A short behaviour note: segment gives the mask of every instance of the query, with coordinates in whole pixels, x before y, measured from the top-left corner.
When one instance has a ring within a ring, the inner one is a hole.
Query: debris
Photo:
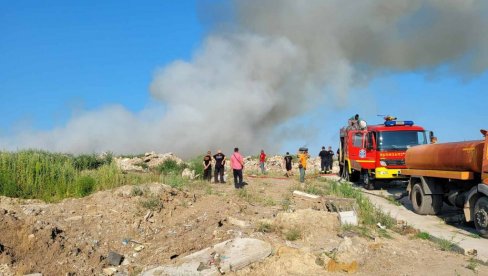
[[[190,168],[185,168],[182,173],[181,176],[184,178],[192,180],[195,179],[195,171],[193,170],[188,169]]]
[[[358,220],[357,215],[355,211],[342,211],[344,212],[339,212],[339,219],[341,223],[341,225],[350,225],[357,226],[358,224]]]
[[[468,255],[473,256],[477,256],[477,250],[475,249],[469,249],[471,250],[467,250],[466,253]]]
[[[169,265],[157,267],[146,271],[141,274],[142,276],[163,275],[167,274],[172,275],[218,275],[222,273],[227,273],[231,271],[236,271],[250,264],[268,257],[272,253],[272,248],[270,244],[260,240],[249,238],[235,238],[237,239],[228,240],[189,255],[182,258],[178,265]]]
[[[293,190],[293,195],[296,196],[304,197],[312,199],[317,199],[321,197],[317,195],[310,194],[303,192],[295,190],[294,192]]]
[[[144,220],[147,221],[149,221],[147,220],[153,216],[153,212],[152,211],[148,211],[146,215],[144,216]]]
[[[107,258],[108,263],[112,265],[116,266],[121,264],[124,258],[124,256],[112,251],[110,251]]]
[[[383,230],[387,229],[386,228],[386,226],[383,226],[379,221],[377,224],[377,227]]]
[[[228,217],[228,222],[236,226],[243,227],[241,228],[246,228],[250,226],[249,223],[246,222],[232,217]]]
[[[69,217],[65,219],[66,222],[70,222],[82,220],[83,217],[81,215],[79,216],[75,216]]]
[[[134,249],[136,252],[140,252],[141,251],[145,248],[144,245],[138,245],[134,247]]]
[[[101,271],[103,271],[104,275],[110,276],[115,275],[115,274],[117,271],[118,270],[114,267],[107,267],[109,268],[105,268]]]

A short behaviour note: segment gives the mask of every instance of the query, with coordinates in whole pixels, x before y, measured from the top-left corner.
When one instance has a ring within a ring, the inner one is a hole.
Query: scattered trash
[[[141,274],[142,276],[163,275],[218,275],[223,273],[227,273],[231,271],[236,271],[250,264],[268,257],[272,253],[272,248],[270,244],[260,240],[249,238],[235,238],[237,239],[228,240],[186,256],[179,260],[178,265],[167,265],[154,268],[146,271]]]
[[[382,229],[383,230],[387,229],[386,228],[386,226],[383,226],[379,221],[377,224],[378,228]]]
[[[124,256],[112,251],[110,251],[107,258],[108,263],[112,265],[116,266],[121,264],[124,258]]]
[[[130,239],[126,238],[122,240],[122,244],[124,245],[128,245],[130,241]]]
[[[358,220],[356,212],[353,209],[352,211],[348,211],[338,212],[339,216],[339,219],[341,223],[341,225],[348,225],[357,226],[358,224]]]
[[[303,192],[295,190],[294,192],[293,190],[293,195],[296,196],[304,197],[312,199],[317,199],[321,197],[317,195],[310,194]]]
[[[146,215],[144,216],[144,220],[147,221],[153,216],[153,212],[152,211],[148,211]]]
[[[477,256],[477,250],[475,249],[469,249],[471,250],[467,250],[466,253],[468,255],[473,256]]]
[[[115,275],[115,274],[117,271],[118,270],[114,267],[107,267],[109,268],[105,268],[101,271],[103,271],[104,275],[110,276]]]

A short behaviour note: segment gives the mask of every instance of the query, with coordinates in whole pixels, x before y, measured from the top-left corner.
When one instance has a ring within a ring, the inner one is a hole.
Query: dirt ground
[[[388,235],[358,235],[341,228],[336,214],[325,211],[304,200],[292,197],[292,191],[298,184],[296,180],[286,179],[245,177],[248,184],[244,190],[236,191],[231,184],[195,183],[182,191],[157,183],[138,186],[125,186],[114,190],[100,192],[81,199],[68,199],[56,204],[46,204],[40,201],[0,197],[0,275],[19,275],[38,272],[44,275],[103,275],[103,268],[112,267],[107,257],[111,251],[124,256],[122,264],[115,267],[120,275],[137,275],[142,271],[157,265],[174,263],[184,256],[225,240],[237,237],[253,237],[270,243],[274,249],[272,255],[261,262],[253,264],[232,274],[239,275],[338,275],[346,273],[333,271],[346,271],[359,275],[488,275],[488,267],[473,261],[467,256],[442,250],[432,242],[414,238],[414,234],[387,231]]]

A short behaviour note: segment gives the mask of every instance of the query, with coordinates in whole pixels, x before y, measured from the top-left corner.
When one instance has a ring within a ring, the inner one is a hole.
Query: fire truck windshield
[[[393,150],[406,150],[406,149],[416,145],[427,144],[427,136],[425,131],[384,131],[378,133],[378,150],[382,151]]]

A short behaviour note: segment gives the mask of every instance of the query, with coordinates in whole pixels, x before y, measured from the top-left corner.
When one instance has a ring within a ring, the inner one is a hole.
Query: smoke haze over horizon
[[[288,125],[289,121],[325,103],[335,106],[347,106],[350,89],[367,84],[371,80],[386,73],[420,71],[436,74],[440,69],[461,77],[472,76],[485,72],[488,66],[488,1],[427,0],[405,1],[371,0],[347,2],[336,0],[325,1],[319,0],[304,1],[284,0],[235,0],[233,4],[217,10],[232,17],[221,15],[226,20],[219,21],[219,15],[190,61],[177,60],[156,71],[150,86],[150,95],[161,105],[149,107],[140,112],[132,112],[120,105],[105,106],[97,110],[83,112],[75,116],[66,124],[47,131],[24,130],[12,135],[0,137],[0,149],[36,148],[73,153],[111,151],[118,153],[133,153],[146,151],[173,152],[185,157],[220,148],[227,150],[237,146],[253,153],[264,147],[270,152],[277,152],[288,133],[305,134],[300,125]],[[216,11],[203,9],[203,13]]]

